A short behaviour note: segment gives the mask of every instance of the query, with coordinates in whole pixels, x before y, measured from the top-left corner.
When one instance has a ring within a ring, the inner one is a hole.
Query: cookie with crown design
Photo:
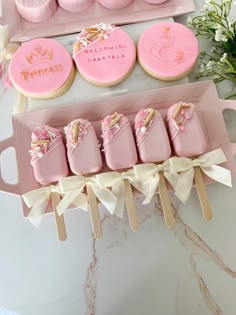
[[[60,95],[67,91],[73,81],[75,72],[72,58],[65,48],[55,41],[48,39],[40,38],[25,43],[17,50],[12,59],[9,66],[9,76],[12,83],[17,90],[24,95],[35,98],[52,98]]]
[[[136,62],[136,48],[131,38],[121,28],[108,24],[100,23],[88,28],[84,28],[79,35],[74,45],[73,52],[73,57],[80,73],[85,79],[94,84],[100,86],[112,86],[121,82],[130,74],[134,67]]]

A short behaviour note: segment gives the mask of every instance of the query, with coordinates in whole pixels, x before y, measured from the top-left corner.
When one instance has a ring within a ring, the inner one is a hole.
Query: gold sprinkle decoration
[[[119,124],[119,122],[123,116],[122,114],[118,114],[116,113],[112,115],[112,119],[109,125],[109,129],[110,128],[114,127],[118,122]]]
[[[47,140],[38,140],[40,141],[34,141],[30,143],[33,145],[37,145],[35,146],[40,145],[45,145],[49,143],[51,141]]]
[[[182,109],[189,109],[190,107],[190,105],[184,104],[181,103],[177,108],[175,112],[172,117],[173,117],[174,121],[179,114]]]
[[[148,114],[144,121],[144,126],[147,128],[150,124],[154,117],[156,113],[156,110],[155,109],[151,109]]]
[[[74,124],[73,131],[73,140],[74,144],[77,144],[79,135],[80,123],[81,122],[77,122]]]

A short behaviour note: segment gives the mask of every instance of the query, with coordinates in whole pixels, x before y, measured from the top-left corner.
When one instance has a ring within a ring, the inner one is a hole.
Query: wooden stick
[[[63,213],[60,217],[58,214],[56,208],[58,204],[60,201],[60,196],[57,192],[53,192],[51,193],[51,197],[53,208],[53,212],[54,210],[56,224],[58,233],[58,237],[60,241],[65,241],[67,238],[66,230],[65,225]]]
[[[127,210],[130,223],[130,226],[133,231],[137,231],[139,228],[139,224],[138,219],[137,212],[133,195],[133,193],[131,185],[127,178],[124,180],[125,186],[125,193]]]
[[[201,205],[201,206],[205,219],[208,220],[212,219],[212,212],[208,196],[203,179],[202,174],[201,168],[198,166],[196,167],[194,167],[194,178],[196,187]]]
[[[98,206],[97,199],[90,184],[86,184],[87,192],[90,208],[90,214],[92,226],[94,237],[97,240],[102,239],[102,232],[100,218]]]
[[[163,172],[159,172],[160,179],[159,182],[158,186],[163,212],[166,225],[170,228],[172,228],[176,223],[172,210],[167,187],[165,178]]]

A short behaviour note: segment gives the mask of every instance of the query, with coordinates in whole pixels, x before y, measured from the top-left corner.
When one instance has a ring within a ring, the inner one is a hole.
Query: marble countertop
[[[123,220],[110,215],[101,207],[101,213],[103,233],[103,238],[100,242],[93,239],[89,215],[83,211],[73,210],[65,214],[68,237],[66,242],[58,242],[54,219],[51,215],[45,217],[39,229],[35,229],[22,215],[20,198],[16,196],[0,193],[0,247],[1,251],[0,266],[0,305],[13,310],[21,315],[175,315],[236,315],[236,253],[235,249],[236,231],[235,227],[236,217],[235,205],[236,183],[234,178],[232,190],[219,184],[214,184],[207,186],[214,217],[210,222],[206,222],[202,215],[198,198],[194,188],[186,206],[182,205],[172,193],[171,202],[176,215],[177,225],[171,230],[165,227],[159,196],[155,196],[150,205],[143,206],[141,198],[137,199],[138,214],[140,219],[140,230],[135,233],[130,230],[127,217]],[[10,119],[16,95],[12,88],[5,93],[0,102],[0,141],[12,133]],[[224,115],[231,141],[236,141],[236,112],[227,111]],[[6,167],[5,163],[7,159],[9,181],[13,180],[15,174],[14,159],[5,151],[0,158],[3,171]],[[231,92],[233,86],[229,83],[224,83],[217,87],[219,94],[222,98]],[[174,19],[185,24],[187,15]],[[198,10],[204,0],[194,0]],[[194,81],[194,73],[188,80]]]

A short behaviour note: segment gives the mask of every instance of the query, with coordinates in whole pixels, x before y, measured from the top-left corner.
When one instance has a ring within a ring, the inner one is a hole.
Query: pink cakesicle
[[[135,119],[135,125],[136,141],[141,161],[145,163],[153,163],[162,162],[168,159],[171,155],[171,148],[169,139],[165,125],[161,115],[157,110],[150,108],[139,111]],[[170,228],[174,226],[176,222],[173,214],[165,179],[164,174],[161,170],[158,174],[159,178],[158,188],[159,188],[160,197],[166,224]]]
[[[107,165],[110,169],[115,170],[120,170],[130,168],[134,166],[137,162],[137,153],[133,133],[130,124],[129,120],[121,114],[113,113],[115,114],[105,117],[101,123],[102,125],[102,133],[104,149],[105,157]]]
[[[88,120],[82,119],[77,119],[69,123],[65,130],[67,145],[67,155],[70,167],[72,172],[78,175],[85,175],[97,172],[101,170],[102,166],[102,159],[97,137],[93,126]]]
[[[66,156],[66,152],[61,133],[58,129],[45,125],[43,126],[35,128],[32,134],[31,151],[31,164],[33,168],[35,178],[39,183],[44,185],[49,184],[55,183],[60,179],[68,175],[68,166]],[[67,238],[65,225],[64,218],[63,214],[59,216],[56,209],[57,205],[60,201],[60,196],[58,192],[52,192],[51,195],[53,210],[57,227],[59,240],[63,241]]]
[[[129,120],[121,114],[113,113],[115,114],[105,117],[101,123],[102,125],[102,133],[104,150],[106,162],[108,167],[113,170],[121,170],[133,167],[137,162],[137,153],[133,134]],[[126,203],[130,224],[131,229],[134,231],[138,230],[139,226],[138,218],[134,200],[132,192],[132,188],[130,183],[128,179],[124,179],[125,189],[125,193]]]
[[[68,159],[70,166],[72,172],[78,175],[85,175],[98,172],[102,167],[102,161],[100,149],[95,131],[93,126],[88,120],[82,119],[77,119],[69,123],[69,124],[65,129],[67,144],[67,153]],[[102,232],[99,212],[96,195],[94,193],[91,183],[87,183],[86,186],[90,209],[90,214],[93,232],[95,239],[102,239]]]
[[[171,106],[168,111],[168,121],[169,131],[171,139],[176,155],[183,157],[194,157],[198,156],[202,154],[206,151],[207,147],[207,142],[203,127],[196,111],[196,107],[190,103],[180,102]],[[212,217],[212,211],[210,205],[202,176],[202,172],[200,166],[194,166],[194,179],[204,216],[209,221]]]
[[[58,0],[58,3],[60,7],[68,11],[73,12],[78,12],[82,11],[86,9],[91,5],[93,4],[94,0]]]
[[[175,152],[178,156],[187,157],[197,156],[204,153],[207,148],[207,144],[205,135],[203,130],[202,125],[197,113],[194,105],[190,103],[181,102],[171,106],[168,111],[168,115],[167,119],[169,128],[170,138],[174,148]]]
[[[25,19],[31,22],[42,22],[48,20],[56,11],[58,6],[56,0],[15,0],[15,3],[18,11],[21,16]]]
[[[161,115],[157,110],[150,108],[144,109],[138,112],[135,119],[135,126],[136,142],[140,158],[142,162],[146,163],[155,162],[159,162],[167,160],[171,155],[171,148],[169,139],[165,125]]]
[[[61,178],[68,176],[68,167],[65,147],[63,141],[61,132],[57,129],[44,125],[46,126],[36,127],[32,133],[31,152],[31,164],[33,168],[35,178],[40,184],[45,185],[57,182]]]

